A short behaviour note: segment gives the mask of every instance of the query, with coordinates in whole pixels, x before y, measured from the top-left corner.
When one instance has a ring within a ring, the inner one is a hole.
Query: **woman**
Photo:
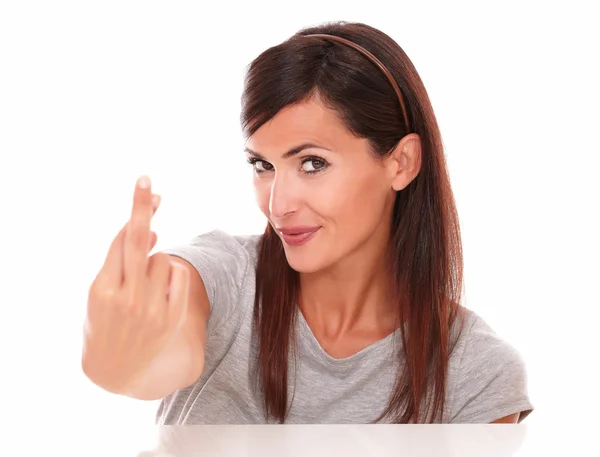
[[[477,314],[459,305],[462,286],[462,254],[458,220],[443,153],[441,135],[425,88],[407,55],[389,36],[365,24],[337,23],[302,30],[288,40],[263,52],[250,65],[245,83],[241,118],[258,204],[268,221],[264,235],[239,237],[216,231],[198,236],[189,244],[147,256],[157,240],[149,224],[160,199],[151,193],[149,179],[139,179],[130,220],[115,239],[102,269],[90,289],[82,364],[87,377],[106,390],[140,399],[162,399],[156,421],[163,424],[231,423],[477,423],[522,421],[534,409],[527,396],[525,367],[517,350],[499,338]]]

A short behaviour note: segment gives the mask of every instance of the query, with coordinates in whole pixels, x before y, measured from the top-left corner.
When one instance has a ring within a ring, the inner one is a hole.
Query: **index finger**
[[[150,238],[150,225],[153,213],[151,186],[150,179],[146,176],[142,176],[137,182],[135,187],[131,217],[127,225],[125,234],[123,256],[124,254],[124,279],[125,285],[130,284],[140,284],[143,279],[146,275],[148,258],[148,245]]]

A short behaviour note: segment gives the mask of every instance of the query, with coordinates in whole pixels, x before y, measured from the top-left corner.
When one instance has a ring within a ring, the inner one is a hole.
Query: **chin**
[[[291,268],[299,273],[309,274],[310,273],[314,273],[323,270],[327,265],[322,253],[319,255],[315,255],[308,250],[304,253],[293,252],[293,248],[289,250],[286,246],[285,250],[286,258]]]
[[[317,238],[308,242],[306,245],[298,246],[288,245],[282,240],[286,258],[291,268],[299,273],[309,274],[325,270],[332,266],[338,259],[335,252],[332,252],[328,245]]]

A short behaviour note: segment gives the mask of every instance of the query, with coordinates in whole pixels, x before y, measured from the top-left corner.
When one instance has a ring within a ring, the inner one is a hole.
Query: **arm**
[[[156,234],[150,230],[150,221],[160,201],[159,197],[151,193],[149,181],[141,179],[136,186],[131,218],[112,242],[103,266],[90,287],[84,330],[83,348],[81,361],[84,374],[93,382],[107,391],[142,399],[157,399],[194,382],[203,371],[204,361],[203,355],[209,306],[206,290],[200,276],[190,264],[160,252],[148,257],[148,253],[156,242]]]
[[[520,423],[534,410],[527,392],[527,375],[524,360],[515,348],[496,334],[486,322],[478,316],[474,314],[472,324],[464,334],[464,345],[462,351],[456,353],[458,372],[452,409],[449,421],[453,423]]]
[[[491,422],[492,424],[499,423],[517,423],[520,416],[520,411],[516,413],[512,414],[499,419],[495,421]]]

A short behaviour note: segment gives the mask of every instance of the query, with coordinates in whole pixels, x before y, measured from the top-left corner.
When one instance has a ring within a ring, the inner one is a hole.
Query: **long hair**
[[[387,418],[396,423],[437,422],[444,411],[448,360],[452,351],[451,330],[460,310],[463,270],[462,251],[458,218],[445,161],[440,131],[426,90],[410,59],[396,42],[381,31],[361,23],[334,22],[303,29],[282,43],[266,50],[251,62],[247,70],[242,100],[241,124],[245,136],[249,137],[286,106],[307,100],[316,94],[337,113],[351,133],[368,140],[373,153],[384,158],[404,136],[414,132],[420,136],[422,148],[421,170],[414,180],[396,196],[392,219],[392,237],[389,251],[392,256],[395,297],[399,314],[407,325],[401,328],[404,370],[399,371],[396,383],[386,408],[374,422]],[[290,408],[288,379],[289,359],[294,347],[293,332],[296,320],[299,291],[299,274],[288,265],[281,240],[268,223],[259,246],[253,319],[259,346],[256,375],[263,393],[266,417],[284,423]],[[366,57],[348,46],[319,38],[302,36],[317,33],[336,35],[358,44],[376,56],[392,74],[404,96],[410,129],[407,131],[397,95],[383,72]]]

